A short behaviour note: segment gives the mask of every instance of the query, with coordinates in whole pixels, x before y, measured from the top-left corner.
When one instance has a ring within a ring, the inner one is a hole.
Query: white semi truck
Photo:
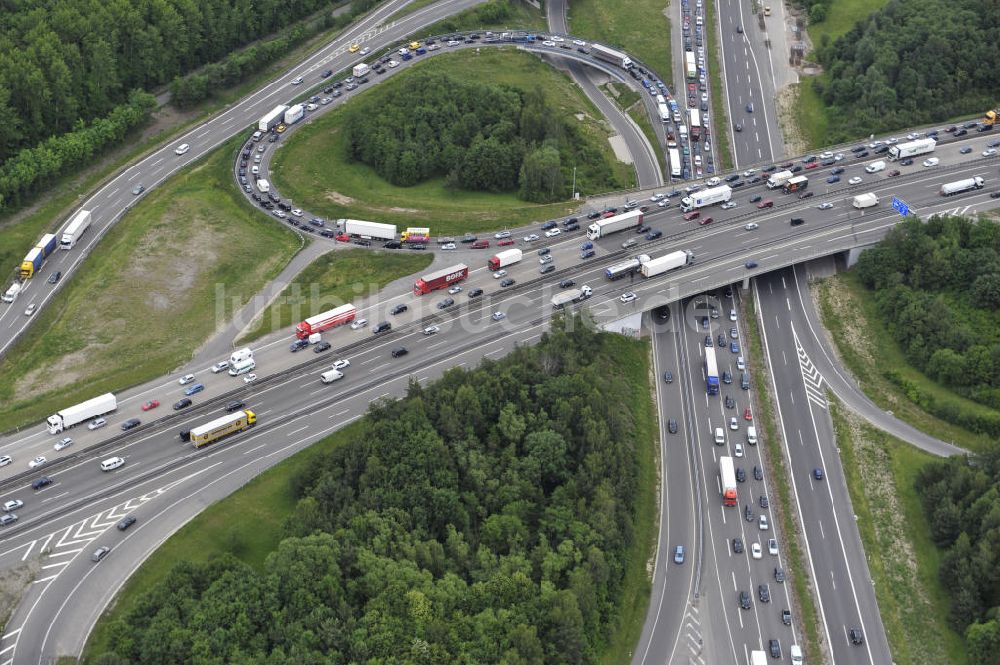
[[[267,132],[281,123],[284,117],[284,113],[288,110],[288,106],[284,105],[278,105],[267,114],[260,119],[258,123],[258,130],[262,132]]]
[[[562,309],[565,305],[576,302],[580,302],[589,298],[593,292],[589,286],[584,285],[578,289],[569,289],[556,294],[551,300],[552,307],[555,309]]]
[[[71,250],[79,240],[82,235],[89,227],[91,223],[91,212],[88,210],[80,210],[72,219],[66,228],[63,232],[60,242],[60,248],[64,250]]]
[[[378,223],[349,219],[338,219],[337,226],[342,229],[345,234],[368,238],[374,238],[386,240],[393,240],[396,236],[396,226],[388,224]]]
[[[628,228],[633,228],[641,225],[643,221],[643,214],[641,210],[634,209],[629,211],[606,218],[597,220],[592,224],[588,226],[587,233],[587,237],[591,240],[596,240],[605,237],[610,234]]]
[[[894,145],[889,148],[888,154],[888,158],[892,161],[925,154],[933,152],[936,147],[936,141],[931,138],[925,138],[910,142]]]
[[[948,196],[976,189],[981,189],[984,185],[984,178],[977,176],[949,183],[947,183],[941,186],[940,193],[941,196]]]
[[[57,434],[76,425],[106,414],[116,410],[117,404],[115,394],[107,393],[60,411],[47,418],[47,426],[49,434]]]
[[[784,170],[772,174],[767,180],[766,184],[769,189],[775,189],[780,188],[790,179],[795,175],[790,170]]]
[[[693,252],[684,250],[679,250],[657,258],[649,260],[641,265],[640,270],[643,276],[648,278],[660,275],[669,271],[689,265],[694,262],[694,256]]]
[[[710,188],[699,192],[695,192],[681,200],[681,210],[685,212],[729,201],[732,195],[732,189],[727,185]]]

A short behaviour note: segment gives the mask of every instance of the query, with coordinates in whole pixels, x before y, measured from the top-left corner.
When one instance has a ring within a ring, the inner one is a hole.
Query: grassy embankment
[[[364,424],[357,421],[266,471],[237,492],[207,508],[166,541],[136,572],[126,584],[113,605],[97,623],[84,653],[83,663],[92,664],[108,643],[110,626],[139,602],[145,592],[160,582],[178,561],[203,562],[226,552],[259,569],[268,554],[277,548],[284,520],[292,514],[297,500],[291,480],[301,476],[301,470],[358,435]],[[638,639],[648,602],[650,586],[646,568],[656,537],[656,489],[658,433],[654,409],[649,390],[648,345],[613,336],[610,341],[614,356],[631,378],[630,385],[634,386],[633,414],[643,446],[638,446],[640,491],[637,499],[634,540],[623,585],[621,622],[615,629],[600,662],[606,665],[624,665],[629,662],[629,652]]]
[[[989,408],[958,395],[930,379],[909,364],[876,310],[876,305],[870,293],[851,271],[825,280],[814,287],[823,324],[830,333],[842,360],[868,397],[881,408],[892,412],[896,417],[933,436],[971,450],[983,450],[993,445],[989,437],[973,433],[944,421],[924,411],[898,386],[884,375],[888,369],[895,371],[904,382],[940,404],[955,403],[960,410],[980,414],[994,413]]]
[[[309,209],[329,218],[359,218],[403,225],[430,226],[433,235],[450,235],[521,225],[541,219],[569,214],[575,207],[569,202],[541,206],[521,201],[512,193],[463,192],[446,190],[443,176],[411,187],[397,187],[384,181],[368,166],[347,160],[346,138],[339,125],[347,109],[334,110],[297,131],[274,157],[273,176],[279,190]],[[517,52],[512,49],[485,48],[477,54],[463,53],[438,55],[417,67],[396,76],[400,79],[417,70],[440,70],[462,79],[504,83],[524,90],[540,85],[550,107],[576,125],[587,143],[604,155],[621,181],[632,180],[629,167],[615,160],[597,111],[567,76],[550,68],[533,55]],[[381,86],[391,86],[395,81],[388,81]]]
[[[351,301],[356,297],[375,293],[388,283],[401,277],[422,271],[433,261],[433,255],[429,253],[418,254],[358,249],[348,249],[325,254],[304,269],[265,310],[241,339],[241,343],[251,341],[271,332],[291,325],[322,311]]]
[[[811,590],[812,583],[808,574],[807,557],[800,544],[796,513],[793,508],[794,498],[785,461],[769,385],[767,381],[768,374],[764,361],[764,351],[753,299],[745,299],[746,336],[749,343],[748,369],[752,377],[758,377],[751,384],[757,406],[755,416],[760,444],[767,452],[766,463],[778,495],[778,501],[771,500],[772,513],[780,521],[782,532],[786,534],[785,545],[788,578],[798,615],[795,619],[804,632],[803,649],[807,662],[822,663],[818,613]]]
[[[117,391],[164,374],[184,363],[202,342],[281,269],[300,247],[299,237],[250,207],[234,188],[230,169],[232,157],[241,142],[235,139],[145,196],[103,239],[99,248],[82,263],[71,283],[66,285],[39,316],[30,334],[17,343],[0,363],[0,419],[6,429],[38,420],[63,407],[106,391]]]
[[[713,43],[717,36],[714,28],[716,24],[714,0],[705,0],[706,26],[714,26],[705,30],[705,38],[709,83],[711,90],[710,94],[712,139],[715,143],[715,152],[720,161],[715,165],[715,172],[730,171],[733,167],[733,160],[729,143],[729,131],[725,100],[723,91],[721,63]]]
[[[949,628],[947,623],[949,595],[939,582],[941,552],[934,545],[914,483],[920,468],[936,458],[884,433],[844,409],[832,396],[828,395],[840,453],[854,512],[873,581],[879,609],[896,665],[964,665],[968,663],[963,638]]]

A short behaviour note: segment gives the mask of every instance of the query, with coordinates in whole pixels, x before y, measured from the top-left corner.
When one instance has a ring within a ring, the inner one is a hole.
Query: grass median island
[[[348,249],[326,253],[304,269],[298,276],[261,315],[246,332],[239,342],[248,342],[336,306],[352,301],[356,297],[375,293],[388,283],[405,276],[423,271],[433,260],[433,253],[416,254],[393,251],[373,251],[361,249]]]
[[[648,595],[647,565],[656,530],[656,429],[649,389],[649,345],[609,334],[597,334],[578,324],[570,331],[557,324],[537,346],[518,348],[501,361],[486,361],[472,370],[455,369],[428,386],[411,385],[406,399],[374,402],[366,417],[279,464],[193,519],[142,565],[94,630],[83,661],[100,663],[110,648],[129,662],[161,665],[206,648],[221,662],[299,663],[309,654],[338,657],[344,662],[415,662],[434,652],[434,662],[628,662],[626,653],[637,636]]]
[[[433,235],[452,235],[521,225],[542,219],[566,215],[576,207],[571,201],[539,205],[518,199],[515,192],[475,192],[447,188],[445,177],[435,177],[408,187],[394,186],[376,174],[374,168],[349,160],[344,121],[354,103],[365,103],[367,95],[391,94],[390,87],[416,72],[442,73],[466,81],[482,81],[507,85],[523,92],[541,89],[547,106],[576,129],[580,143],[576,148],[589,159],[604,160],[599,169],[610,169],[612,181],[601,190],[626,187],[633,181],[629,166],[617,161],[607,141],[608,135],[598,112],[566,76],[543,63],[535,56],[509,48],[485,47],[479,51],[437,55],[409,71],[401,73],[358,98],[297,130],[275,154],[271,171],[278,190],[304,206],[330,219],[345,217],[405,225],[429,226]],[[583,186],[584,165],[579,163],[578,188],[583,196],[594,194]],[[562,164],[570,169],[565,181],[572,177],[572,164]]]
[[[663,0],[573,0],[568,7],[568,25],[571,35],[585,39],[591,39],[623,50],[643,62],[659,75],[665,77],[664,82],[672,86],[670,35],[670,25],[665,13],[668,3]]]
[[[30,334],[21,339],[0,363],[0,421],[7,429],[42,419],[57,410],[107,391],[116,391],[162,375],[190,359],[192,352],[283,267],[300,246],[299,237],[247,205],[232,185],[231,160],[239,141],[231,141],[213,154],[146,195],[104,238],[99,247],[83,262],[71,281],[40,314]]]
[[[927,463],[938,459],[886,434],[844,409],[832,395],[827,395],[851,500],[874,585],[880,613],[895,665],[965,665],[968,661],[964,640],[948,626],[949,594],[938,579],[942,552],[935,547],[915,483],[918,473]]]

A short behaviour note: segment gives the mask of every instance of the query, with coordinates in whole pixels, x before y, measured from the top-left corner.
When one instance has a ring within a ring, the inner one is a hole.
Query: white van
[[[249,359],[253,357],[252,350],[247,347],[244,347],[233,352],[230,357],[229,362],[230,364],[234,365]]]
[[[886,162],[879,160],[871,163],[864,168],[867,173],[875,173],[884,170],[886,167]]]
[[[102,461],[101,466],[101,470],[106,472],[111,471],[120,467],[124,465],[125,461],[122,457],[113,457],[106,460]]]
[[[342,378],[344,374],[338,370],[332,369],[321,374],[321,379],[322,383],[327,384],[331,383]]]
[[[757,437],[756,430],[754,426],[749,426],[747,429],[747,433],[746,437],[748,445],[757,445]]]
[[[790,656],[792,665],[803,665],[803,657],[801,648],[798,644],[793,644],[790,648]]]
[[[253,358],[249,358],[231,365],[228,372],[230,376],[238,376],[253,371],[256,366]]]
[[[722,427],[716,427],[714,434],[714,440],[716,445],[723,445],[725,442],[725,438],[724,431]]]

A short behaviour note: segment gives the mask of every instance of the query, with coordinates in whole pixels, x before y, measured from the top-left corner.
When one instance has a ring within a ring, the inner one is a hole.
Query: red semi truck
[[[466,279],[468,276],[469,268],[464,264],[459,264],[427,274],[423,276],[414,283],[414,292],[417,296],[436,290],[446,288],[453,284]]]
[[[296,336],[300,339],[308,339],[311,334],[319,333],[334,327],[352,322],[355,318],[357,311],[355,305],[347,304],[305,319],[296,328]]]

